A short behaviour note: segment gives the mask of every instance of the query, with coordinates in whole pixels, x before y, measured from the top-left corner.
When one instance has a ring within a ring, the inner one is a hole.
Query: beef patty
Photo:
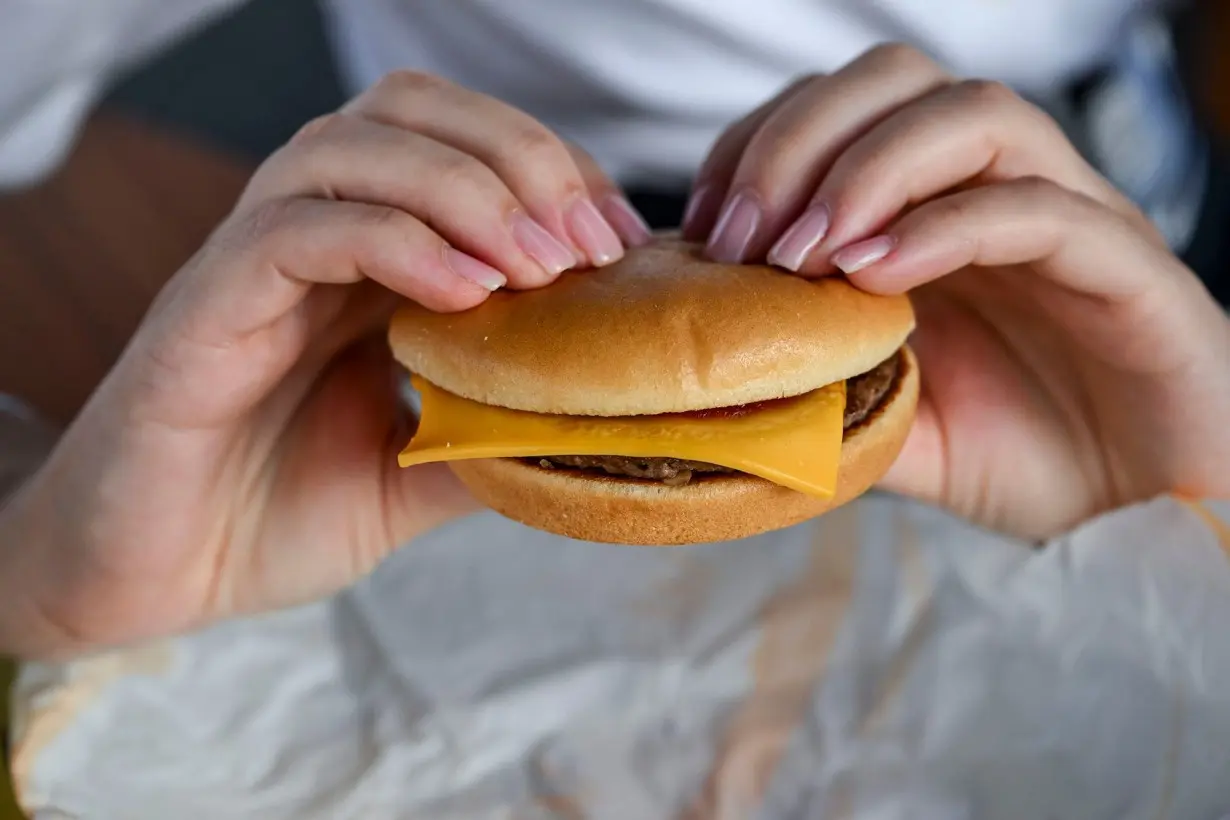
[[[673,458],[641,457],[560,455],[538,459],[536,464],[545,469],[566,469],[601,472],[611,475],[658,481],[669,486],[687,485],[696,474],[735,473],[739,471],[707,463]],[[843,430],[848,431],[864,421],[880,404],[891,389],[900,369],[900,352],[871,370],[846,381],[846,403],[843,421]]]

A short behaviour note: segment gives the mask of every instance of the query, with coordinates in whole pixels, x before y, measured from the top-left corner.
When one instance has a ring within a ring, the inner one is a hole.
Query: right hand
[[[0,601],[0,654],[49,655],[175,633],[229,616],[282,607],[324,596],[357,580],[401,543],[471,509],[472,501],[447,470],[437,466],[400,470],[395,457],[406,436],[384,332],[393,307],[404,297],[441,312],[473,308],[499,287],[530,288],[548,284],[567,268],[611,263],[650,235],[620,193],[585,155],[566,145],[538,122],[502,103],[431,77],[397,73],[334,115],[312,122],[259,169],[233,213],[160,295],[124,355],[65,435],[44,467],[0,514]]]

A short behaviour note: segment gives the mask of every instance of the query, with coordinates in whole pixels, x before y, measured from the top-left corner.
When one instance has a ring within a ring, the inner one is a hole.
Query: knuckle
[[[917,48],[903,43],[893,42],[875,46],[865,54],[865,59],[888,71],[904,73],[914,73],[918,72],[933,73],[938,71],[938,65],[929,57]]]
[[[310,143],[320,136],[333,130],[337,127],[338,121],[343,115],[335,112],[314,118],[299,128],[289,141],[291,146],[300,146],[306,143]]]
[[[306,228],[304,208],[308,203],[303,200],[288,198],[272,198],[258,203],[233,217],[221,226],[210,243],[224,252],[232,253],[250,261],[267,261],[293,252],[304,244],[303,232]]]
[[[400,239],[408,239],[409,233],[409,223],[410,215],[393,207],[372,205],[365,208],[357,215],[357,221],[361,227],[367,227],[380,230]]]
[[[1090,203],[1084,197],[1046,177],[1038,175],[1028,175],[1014,180],[1010,184],[1015,195],[1037,207],[1059,208],[1075,212],[1086,207]]]
[[[1090,196],[1062,185],[1052,179],[1037,174],[1016,178],[1007,184],[1006,191],[1013,201],[1024,206],[1033,213],[1047,215],[1050,219],[1067,226],[1088,226],[1092,224],[1104,224],[1109,218],[1118,218],[1118,214]]]
[[[1067,190],[1042,175],[1031,174],[1016,179],[1012,184],[1027,195],[1034,197],[1047,197],[1063,193]]]
[[[508,153],[510,158],[520,163],[526,163],[530,165],[549,165],[571,160],[572,156],[563,141],[544,126],[535,124],[518,129],[508,140]]]
[[[797,92],[811,87],[826,80],[827,75],[819,72],[811,72],[797,76],[787,87],[787,92]]]
[[[270,167],[295,175],[309,175],[330,164],[338,148],[355,135],[358,118],[342,113],[333,113],[314,119],[300,128],[283,149],[279,150],[267,163]]]
[[[236,247],[252,251],[268,250],[281,245],[288,233],[294,230],[293,204],[289,200],[273,199],[259,203],[234,225],[227,236]]]
[[[782,170],[793,167],[798,158],[814,151],[813,145],[818,127],[822,127],[825,121],[823,99],[817,100],[803,100],[789,110],[783,109],[759,124],[751,134],[743,151],[744,160],[740,164],[739,175],[762,180],[777,179]]]
[[[426,72],[407,69],[400,69],[388,73],[378,81],[373,90],[375,94],[390,92],[401,94],[426,95],[441,93],[452,86],[450,82],[440,76]]]
[[[1023,105],[1023,101],[1016,92],[1003,82],[984,79],[967,79],[958,84],[957,89],[962,97],[979,106],[996,109],[1014,105]]]
[[[810,146],[810,131],[806,123],[801,122],[771,131],[766,130],[757,135],[749,145],[747,155],[755,160],[747,172],[747,178],[769,187],[788,181],[791,171],[795,166],[792,160],[798,157],[806,155]]]
[[[391,258],[406,258],[415,256],[420,252],[418,239],[420,235],[416,229],[420,227],[420,223],[410,214],[393,207],[376,205],[367,205],[353,210],[349,216],[351,230],[349,236],[356,241],[362,241],[364,244],[389,249]]]
[[[601,167],[598,163],[587,151],[571,142],[565,142],[564,147],[581,175],[591,184],[600,187],[612,187],[611,183],[607,180]]]
[[[1089,225],[1094,224],[1105,224],[1109,220],[1118,220],[1126,222],[1126,217],[1091,196],[1062,186],[1050,180],[1045,180],[1045,188],[1039,183],[1038,197],[1047,205],[1054,202],[1056,211],[1067,215],[1067,221],[1073,224]]]
[[[944,224],[953,225],[962,225],[972,217],[976,217],[980,207],[977,201],[977,197],[969,196],[951,196],[936,203],[938,210],[939,221]]]
[[[382,259],[415,259],[421,254],[421,223],[412,215],[394,207],[378,205],[361,205],[347,210],[342,218],[346,220],[344,237],[339,244],[349,249],[357,258],[372,255]],[[287,233],[283,244],[297,237]],[[302,241],[296,241],[288,247],[297,248],[302,245]]]
[[[373,246],[384,249],[386,258],[424,260],[424,253],[431,253],[431,248],[435,248],[434,260],[442,260],[443,240],[433,235],[417,217],[393,207],[369,206],[356,220],[356,236],[367,237]],[[416,265],[410,279],[421,280],[427,275],[422,265]]]
[[[443,153],[432,162],[432,173],[436,190],[457,192],[488,188],[493,173],[477,159],[459,151],[450,151]]]
[[[795,155],[800,141],[797,134],[780,134],[769,140],[749,145],[746,156],[753,161],[741,163],[731,186],[732,191],[736,189],[745,191],[767,203],[778,203],[795,172],[793,166],[788,162],[788,157]]]

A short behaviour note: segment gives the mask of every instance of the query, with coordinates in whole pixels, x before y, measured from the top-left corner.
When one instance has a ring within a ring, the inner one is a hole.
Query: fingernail
[[[507,278],[498,270],[454,248],[446,246],[443,252],[444,261],[447,267],[460,277],[472,283],[491,291],[497,290],[507,284]]]
[[[687,202],[683,216],[682,227],[685,232],[693,229],[698,219],[721,203],[713,201],[719,192],[712,184],[702,184],[694,189]]]
[[[746,192],[739,192],[726,206],[707,244],[707,253],[713,260],[729,263],[742,262],[753,240],[762,220],[762,210],[754,198]]]
[[[806,259],[823,240],[829,230],[831,220],[829,208],[823,204],[809,206],[800,217],[780,238],[770,251],[767,258],[769,263],[795,272],[799,271]]]
[[[576,265],[579,261],[571,250],[552,236],[549,232],[535,221],[523,213],[517,212],[511,218],[511,230],[514,239],[524,253],[531,257],[549,274],[554,276]]]
[[[653,238],[651,229],[639,212],[624,197],[617,195],[610,195],[603,201],[602,214],[627,246],[638,247],[646,244]]]
[[[895,248],[895,240],[889,236],[878,236],[849,246],[833,254],[831,261],[833,265],[849,275],[881,261]]]
[[[572,238],[595,266],[607,265],[624,256],[624,246],[619,236],[590,199],[579,196],[567,211],[566,218]]]

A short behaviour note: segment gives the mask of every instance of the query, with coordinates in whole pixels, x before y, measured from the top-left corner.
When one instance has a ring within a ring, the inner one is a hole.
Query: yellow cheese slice
[[[664,457],[701,461],[754,475],[806,494],[829,499],[835,490],[842,442],[845,399],[845,382],[830,385],[786,402],[775,403],[740,416],[699,418],[683,415],[611,417],[556,416],[490,406],[459,397],[415,376],[412,380],[422,399],[420,427],[398,461],[404,467],[425,463],[484,458],[535,457],[566,455],[603,455],[633,457]]]

